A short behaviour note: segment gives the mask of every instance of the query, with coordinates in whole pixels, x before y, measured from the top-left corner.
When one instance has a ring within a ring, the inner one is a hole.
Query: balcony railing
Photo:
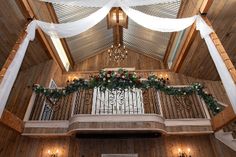
[[[136,89],[120,91],[107,91],[103,92],[96,88],[93,90],[80,90],[74,93],[60,99],[56,101],[51,100],[42,94],[33,94],[30,104],[25,117],[25,120],[36,120],[40,121],[47,120],[68,120],[72,117],[76,115],[81,115],[85,114],[90,115],[135,115],[154,114],[163,116],[166,119],[178,119],[201,118],[208,118],[210,117],[207,109],[204,103],[197,94],[193,94],[188,96],[175,96],[167,95],[154,89],[145,89],[147,90]]]

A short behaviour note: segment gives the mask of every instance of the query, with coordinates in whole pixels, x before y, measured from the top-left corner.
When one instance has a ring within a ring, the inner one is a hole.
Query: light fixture
[[[59,151],[58,149],[54,150],[48,150],[48,153],[49,157],[58,157]]]
[[[122,9],[118,7],[113,7],[115,8],[112,8],[110,12],[109,12],[107,16],[108,28],[109,29],[113,27],[118,25],[123,27],[127,29],[128,27],[128,16],[124,13]]]
[[[127,51],[125,46],[123,44],[123,47],[120,43],[116,45],[111,45],[111,46],[108,50],[108,56],[110,61],[114,61],[118,63],[118,62],[122,61],[127,58],[128,54],[128,51]]]
[[[70,67],[70,63],[67,56],[65,51],[59,38],[51,36],[51,39],[54,45],[55,49],[56,49],[60,59],[66,71],[68,71]]]
[[[164,82],[168,84],[169,83],[169,79],[168,74],[160,74],[159,77],[160,79],[164,81]]]
[[[191,152],[190,148],[187,149],[187,153],[181,149],[179,147],[178,152],[178,157],[192,157],[190,153]]]

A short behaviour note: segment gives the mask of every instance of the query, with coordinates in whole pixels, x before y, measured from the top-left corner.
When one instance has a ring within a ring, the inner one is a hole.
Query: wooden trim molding
[[[161,132],[164,134],[209,134],[213,133],[210,120],[201,118],[197,119],[165,119],[159,115],[152,114],[148,115],[111,115],[113,116],[107,115],[80,115],[74,116],[67,121],[63,120],[59,121],[60,120],[54,121],[29,121],[25,122],[25,127],[23,135],[34,136],[70,136],[77,132],[106,132],[104,131],[113,132],[118,132],[133,131],[137,132],[148,131]]]
[[[22,133],[24,128],[24,124],[23,121],[12,113],[5,109],[2,116],[0,120],[1,123],[15,130],[20,133]]]

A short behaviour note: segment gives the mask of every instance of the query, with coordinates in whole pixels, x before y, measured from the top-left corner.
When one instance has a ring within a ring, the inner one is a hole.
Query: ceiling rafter
[[[184,61],[192,44],[197,34],[197,32],[195,24],[193,24],[188,32],[187,36],[185,40],[180,49],[180,51],[173,64],[171,68],[173,72],[179,72]],[[206,14],[210,7],[213,1],[214,0],[203,0],[201,5],[199,9],[199,12],[202,14]],[[165,65],[167,65],[167,62],[168,58],[166,55],[164,62]],[[165,53],[170,54],[170,52],[167,52]],[[173,44],[175,43],[171,43],[169,44]],[[170,49],[169,47],[169,51],[171,51]],[[205,12],[200,12],[203,11]]]
[[[65,69],[53,45],[53,44],[45,34],[42,30],[38,29],[36,31],[36,35],[39,39],[43,45],[46,49],[50,56],[58,63],[62,70],[66,70]],[[20,7],[23,14],[26,18],[27,19],[38,19],[38,17],[34,11],[31,5],[28,0],[17,0],[17,2],[19,6]],[[51,22],[56,22],[56,18],[57,17],[51,17],[51,20],[55,20]],[[70,63],[72,67],[74,64],[73,60],[72,59],[68,61],[73,61]],[[48,11],[50,12],[49,9]],[[62,45],[65,46],[67,45]],[[65,49],[66,51],[66,46]],[[64,40],[63,38],[62,40]],[[47,7],[48,9],[48,6]]]

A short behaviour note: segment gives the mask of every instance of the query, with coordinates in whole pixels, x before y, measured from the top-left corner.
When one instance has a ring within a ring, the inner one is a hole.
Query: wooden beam
[[[203,2],[200,9],[200,13],[203,14],[207,14],[207,13],[211,6],[214,0],[203,0]]]
[[[173,46],[175,40],[178,33],[176,32],[172,32],[174,33],[171,33],[170,39],[168,43],[167,50],[166,48],[165,54],[163,58],[163,61],[165,68],[168,68],[168,59],[171,52],[171,50]],[[177,15],[177,18],[181,18],[182,17],[182,13],[184,9],[185,4],[186,6],[187,1],[181,1],[180,7]]]
[[[236,83],[236,70],[232,62],[227,53],[220,40],[218,36],[215,32],[214,32],[210,34],[210,36],[218,51],[228,70],[231,76],[234,81],[235,85]],[[208,25],[212,27],[211,23],[207,17],[203,16],[202,17],[206,22]]]
[[[36,31],[36,35],[39,39],[39,40],[46,49],[49,54],[53,59],[54,60],[57,62],[61,69],[65,70],[65,69],[53,45],[53,44],[50,43],[47,38],[45,34],[41,29],[37,29]],[[30,5],[28,1],[29,0],[17,0],[17,1],[19,5],[22,10],[24,16],[28,19],[37,19],[36,15]]]
[[[192,25],[188,33],[187,38],[186,38],[182,47],[179,54],[178,54],[177,58],[174,63],[172,67],[172,70],[175,72],[179,72],[180,69],[185,59],[192,44],[197,34],[196,27],[195,23],[194,25]]]
[[[211,121],[212,125],[214,131],[217,131],[221,129],[225,126],[234,121],[235,119],[236,121],[236,115],[232,107],[233,106],[229,106],[227,107],[221,112],[215,116],[213,117]]]
[[[197,33],[195,24],[193,25],[192,25],[189,32],[188,33],[187,37],[184,42],[179,54],[172,67],[172,70],[175,72],[179,72],[180,69],[186,57],[191,46],[193,42],[195,37],[196,37]],[[207,12],[212,4],[213,0],[204,0],[199,10],[201,14],[202,13],[207,13]],[[181,12],[177,13],[180,14],[181,14]]]
[[[176,32],[172,32],[174,33],[171,33],[170,39],[166,50],[165,53],[163,60],[164,65],[167,69],[168,67],[168,60],[171,50],[172,47],[174,43],[177,33]]]
[[[25,38],[27,34],[27,32],[25,31],[28,24],[28,22],[24,29],[20,34],[17,40],[10,53],[9,54],[9,55],[2,68],[0,72],[0,84],[7,70],[15,57],[16,54],[21,44]]]
[[[69,47],[65,39],[66,38],[61,38],[60,40],[65,51],[71,66],[74,67],[74,61],[71,54]],[[55,23],[59,23],[58,18],[52,4],[50,3],[46,3],[47,8],[50,14],[51,19],[52,17],[52,22]]]
[[[24,124],[22,120],[18,117],[16,116],[12,113],[5,109],[2,116],[0,120],[1,123],[17,131],[18,132],[22,133],[24,128]]]

